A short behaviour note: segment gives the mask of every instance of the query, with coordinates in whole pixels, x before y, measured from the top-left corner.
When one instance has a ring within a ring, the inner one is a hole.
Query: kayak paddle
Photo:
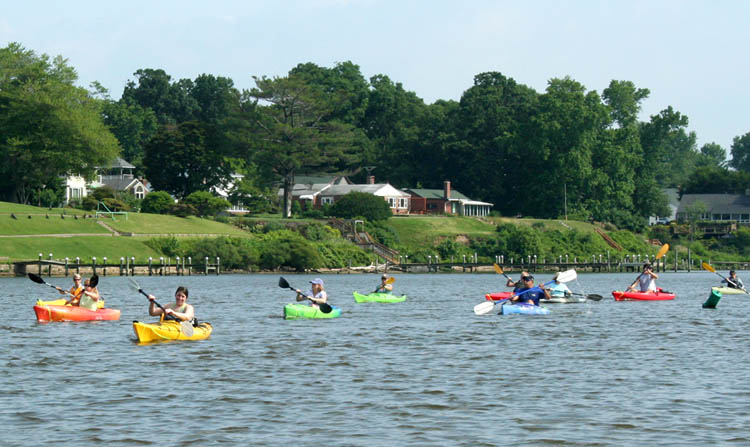
[[[581,296],[594,301],[599,301],[604,298],[600,295],[596,294],[586,294],[571,292],[572,295],[577,296]]]
[[[322,313],[329,313],[332,311],[332,307],[327,303],[316,303]],[[282,288],[287,288],[296,292],[297,289],[290,286],[288,282],[282,277],[280,277],[278,285]],[[298,296],[297,301],[300,301],[306,298],[310,300],[310,297],[305,297],[301,299]]]
[[[180,323],[182,333],[188,337],[192,337],[194,333],[194,329],[192,323],[188,321],[184,320],[180,320],[176,317],[170,314],[167,314],[165,308],[153,299],[153,303],[163,311],[165,320],[176,321]],[[143,291],[138,283],[134,278],[130,278],[130,284],[132,289],[142,294],[148,298],[150,296],[145,292]]]
[[[709,264],[703,261],[702,266],[704,269],[709,271],[715,273],[727,282],[727,284],[734,284],[735,286],[739,286],[736,283],[730,280],[719,273]],[[746,291],[744,287],[736,287],[746,293],[748,293],[747,290]]]
[[[532,290],[542,288],[552,284],[556,281],[563,282],[568,282],[574,280],[577,276],[577,272],[573,269],[559,273],[557,279],[544,283],[541,287],[537,286],[520,292],[515,297],[522,295]],[[475,306],[474,307],[474,313],[477,315],[485,314],[493,310],[496,304],[499,304],[510,299],[509,298],[497,301],[486,301]]]
[[[664,256],[669,249],[669,244],[663,244],[659,251],[657,253],[654,259],[655,260],[657,260]],[[641,272],[638,276],[633,282],[626,290],[628,290],[634,287],[635,285],[640,279],[643,274],[643,272]]]
[[[28,273],[28,277],[34,282],[39,284],[43,284],[48,286],[57,290],[62,290],[66,293],[70,294],[70,292],[64,290],[59,287],[55,286],[44,281],[41,277],[37,275],[32,273]]]
[[[494,263],[493,266],[494,270],[499,274],[503,275],[504,276],[510,281],[515,282],[514,280],[507,275],[497,263]]]

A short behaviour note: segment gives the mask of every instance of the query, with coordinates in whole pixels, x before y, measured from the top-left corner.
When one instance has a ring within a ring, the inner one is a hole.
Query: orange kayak
[[[110,320],[120,320],[120,309],[101,308],[94,311],[84,308],[76,306],[52,305],[34,305],[34,310],[36,314],[37,321],[41,322],[60,321],[87,321]]]

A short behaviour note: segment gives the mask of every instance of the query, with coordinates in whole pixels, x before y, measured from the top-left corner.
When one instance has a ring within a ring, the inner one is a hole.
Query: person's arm
[[[156,297],[153,295],[148,295],[148,299],[150,300],[149,309],[149,315],[153,316],[157,316],[162,315],[163,311],[155,305],[155,301]]]
[[[192,305],[186,304],[184,312],[178,312],[170,308],[166,308],[166,314],[171,315],[175,317],[181,321],[191,321],[194,317],[194,309]]]
[[[325,291],[321,291],[320,294],[321,296],[317,298],[313,297],[307,297],[308,299],[317,304],[321,304],[326,302],[327,300],[327,294]]]
[[[515,287],[515,283],[512,279],[508,278],[506,282],[506,287]]]
[[[91,299],[95,301],[99,301],[100,297],[99,293],[97,289],[93,289],[92,291],[88,291],[84,290],[83,293],[84,294],[91,298]]]

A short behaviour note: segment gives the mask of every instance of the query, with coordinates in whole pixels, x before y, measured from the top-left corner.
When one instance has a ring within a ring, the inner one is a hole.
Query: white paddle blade
[[[495,305],[495,303],[491,301],[487,301],[474,306],[474,313],[477,315],[482,315],[487,313],[493,310]]]
[[[187,337],[192,337],[194,333],[194,329],[192,323],[188,321],[181,321],[180,324],[182,333]]]
[[[574,280],[577,278],[577,273],[574,269],[570,269],[559,274],[556,280],[563,283],[568,282]]]

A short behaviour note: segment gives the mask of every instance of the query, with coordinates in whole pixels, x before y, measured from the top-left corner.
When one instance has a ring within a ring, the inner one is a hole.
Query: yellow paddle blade
[[[660,249],[657,254],[655,258],[655,259],[659,259],[665,255],[669,249],[669,244],[664,244]]]
[[[504,274],[504,272],[501,267],[497,264],[496,263],[492,265],[494,269],[498,274]]]
[[[708,271],[716,273],[716,270],[709,264],[705,262],[703,262],[702,265],[703,268]]]
[[[395,277],[389,277],[386,281],[385,283],[388,284],[393,284],[395,281]]]

